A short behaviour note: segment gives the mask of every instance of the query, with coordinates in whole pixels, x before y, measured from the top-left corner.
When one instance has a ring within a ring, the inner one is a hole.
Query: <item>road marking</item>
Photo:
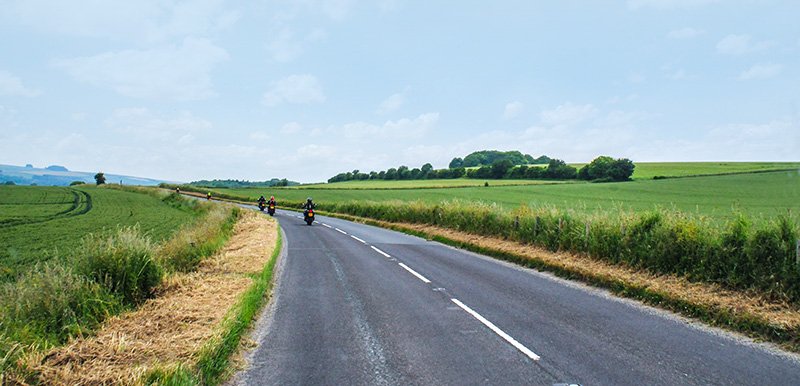
[[[514,338],[504,332],[495,325],[467,306],[455,298],[451,298],[452,301],[462,309],[474,317],[490,329],[509,343],[531,359],[535,361],[539,361],[540,357],[514,339]]]
[[[391,257],[390,255],[375,247],[376,246],[371,246],[372,249],[379,253],[388,258],[392,258]]]
[[[328,228],[332,228],[330,225],[323,223],[322,224],[322,225]]]
[[[409,267],[403,263],[399,263],[399,265],[425,283],[430,283],[430,280],[429,280]]]
[[[347,233],[344,231],[338,228],[335,228],[335,230],[341,233],[346,235]]]
[[[351,235],[350,237],[362,243],[366,244],[367,243],[363,240],[355,236]]]

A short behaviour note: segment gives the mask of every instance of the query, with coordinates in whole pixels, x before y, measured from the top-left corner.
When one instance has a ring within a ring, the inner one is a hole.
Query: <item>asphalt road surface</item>
[[[282,257],[272,304],[259,322],[258,346],[250,356],[250,366],[236,377],[237,383],[257,385],[395,385],[420,384],[464,385],[475,384],[538,385],[570,384],[593,385],[678,385],[705,384],[800,385],[800,364],[797,357],[627,300],[621,300],[602,291],[433,242],[400,233],[323,216],[308,227],[296,213],[279,211],[277,215],[285,235],[286,255]]]

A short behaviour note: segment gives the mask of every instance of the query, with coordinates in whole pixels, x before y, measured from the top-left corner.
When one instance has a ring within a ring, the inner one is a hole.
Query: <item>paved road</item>
[[[322,217],[309,227],[294,213],[280,211],[277,216],[286,235],[287,253],[282,262],[275,299],[266,317],[261,321],[263,332],[249,368],[237,377],[242,384],[299,384],[368,385],[419,384],[467,385],[472,384],[546,385],[578,383],[584,385],[645,385],[730,384],[783,385],[800,384],[800,363],[794,357],[773,352],[761,346],[687,323],[682,319],[563,280],[408,235],[336,219]]]

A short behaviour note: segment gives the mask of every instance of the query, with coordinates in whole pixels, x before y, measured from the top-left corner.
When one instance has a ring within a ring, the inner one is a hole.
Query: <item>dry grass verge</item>
[[[386,222],[345,215],[326,213],[333,216],[401,231],[514,262],[519,264],[553,272],[562,277],[577,279],[608,289],[622,296],[633,298],[723,327],[747,334],[752,337],[774,342],[791,351],[800,352],[800,309],[797,305],[771,300],[762,295],[729,290],[715,284],[692,282],[684,278],[668,275],[657,275],[622,265],[615,265],[583,255],[561,252],[553,252],[533,246],[494,237],[481,236],[428,225]]]
[[[41,383],[78,385],[99,384],[135,384],[149,371],[156,368],[175,367],[194,361],[205,343],[222,333],[218,327],[231,306],[251,284],[254,276],[262,270],[272,254],[277,241],[277,224],[274,220],[248,211],[235,225],[233,235],[218,254],[201,262],[196,272],[175,274],[162,285],[157,296],[135,311],[109,319],[94,337],[78,340],[31,360],[37,364],[32,366],[40,375]]]

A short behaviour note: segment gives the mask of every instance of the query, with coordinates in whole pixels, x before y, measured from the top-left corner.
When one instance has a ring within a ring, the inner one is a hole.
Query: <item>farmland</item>
[[[770,218],[790,212],[795,216],[800,212],[800,174],[796,171],[740,174],[655,180],[637,180],[629,182],[596,184],[580,183],[553,185],[498,186],[480,187],[428,189],[296,189],[219,189],[214,192],[255,200],[260,194],[275,195],[280,204],[299,203],[310,195],[324,210],[325,202],[372,201],[420,201],[428,203],[456,200],[497,204],[502,210],[509,211],[517,208],[522,204],[532,207],[550,207],[588,213],[615,210],[638,211],[658,208],[671,209],[721,220],[731,219],[737,212],[759,219]],[[382,181],[374,184],[386,184]]]
[[[165,240],[183,224],[194,219],[198,215],[190,211],[179,209],[153,196],[119,190],[86,186],[75,188],[55,187],[3,186],[0,189],[0,273],[0,281],[6,281],[34,263],[47,260],[55,256],[61,257],[76,247],[84,236],[91,233],[108,233],[122,226],[139,225],[140,229],[156,241]]]

